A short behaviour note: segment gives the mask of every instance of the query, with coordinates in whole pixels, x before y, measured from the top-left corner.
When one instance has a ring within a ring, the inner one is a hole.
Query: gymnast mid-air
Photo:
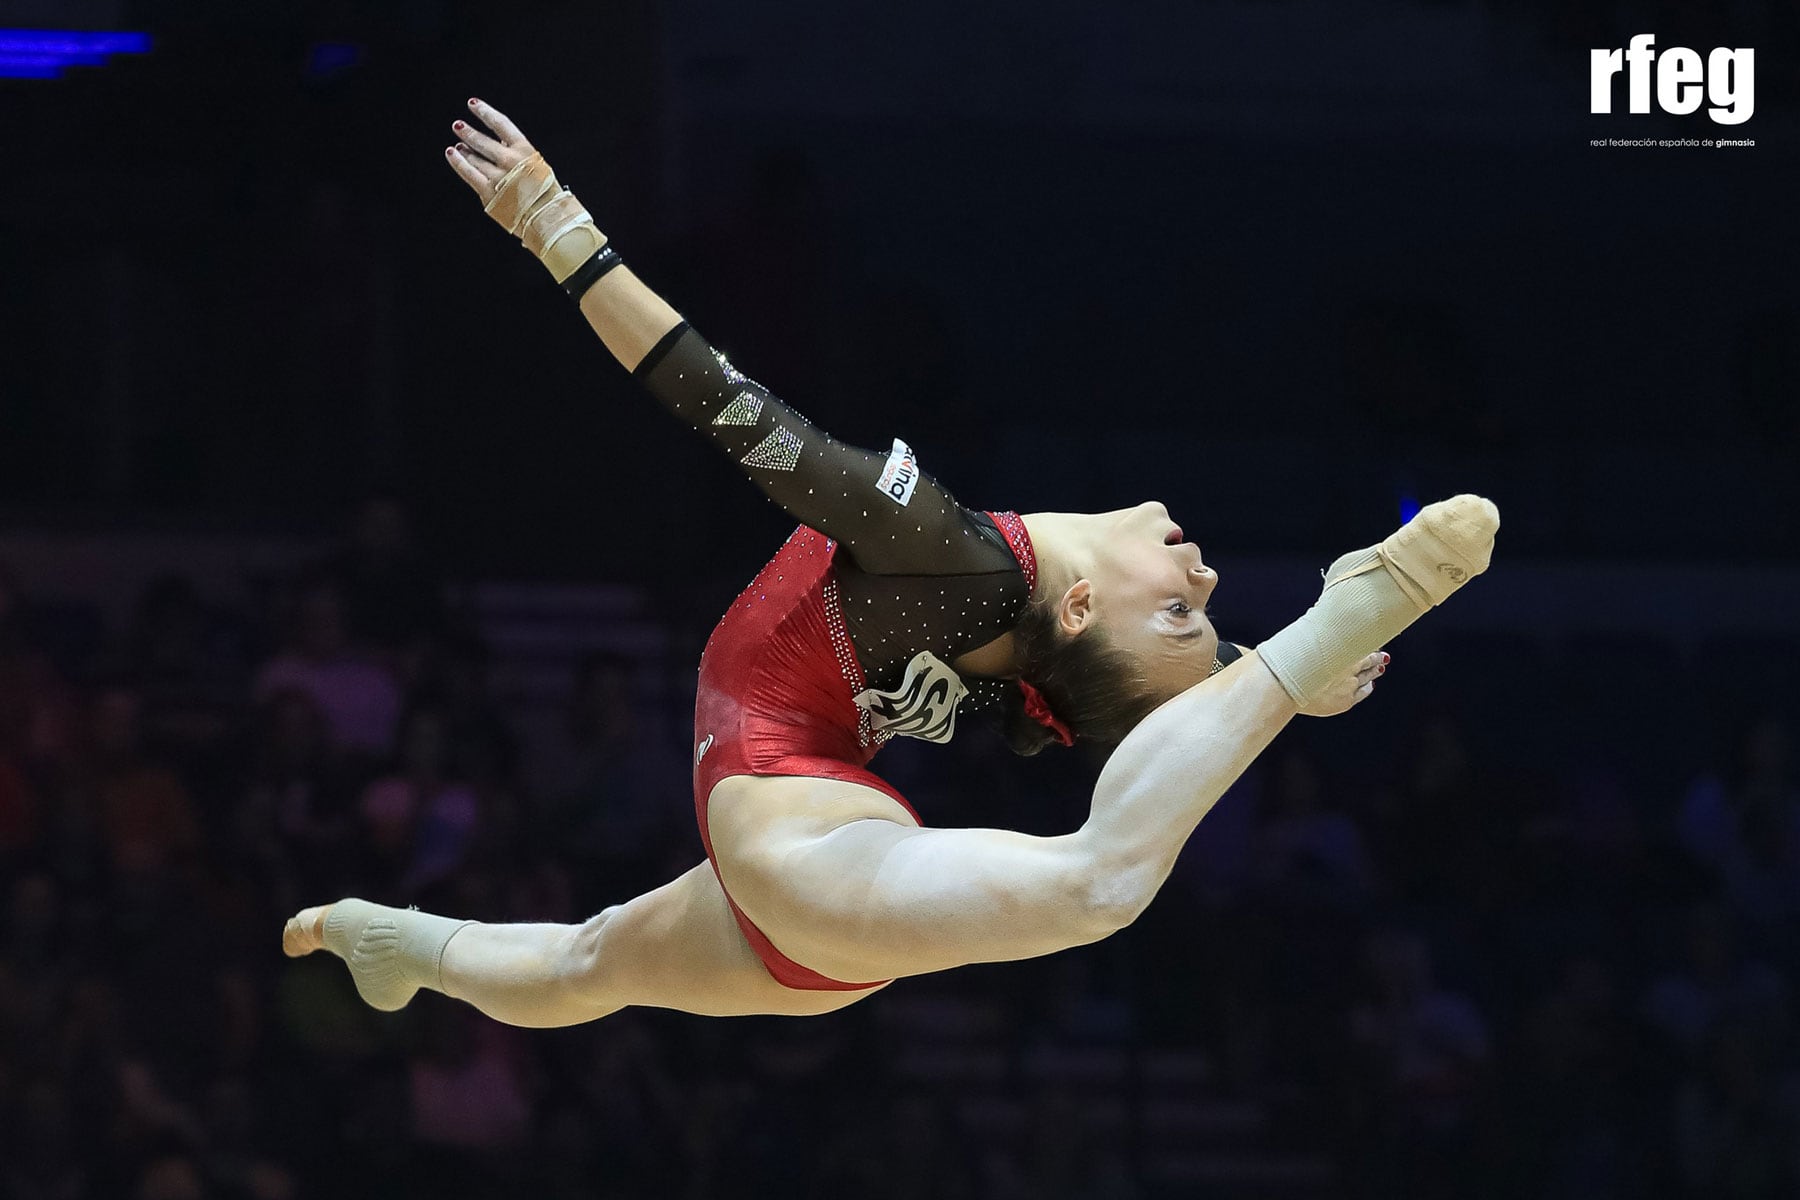
[[[1338,714],[1370,694],[1390,640],[1488,565],[1499,517],[1491,502],[1468,494],[1430,505],[1379,544],[1337,559],[1314,606],[1252,651],[1220,641],[1204,610],[1218,578],[1159,502],[1098,514],[964,509],[897,439],[890,452],[867,452],[838,443],[735,368],[628,269],[578,201],[504,113],[471,99],[472,121],[456,121],[447,162],[568,292],[608,350],[665,408],[709,439],[800,525],[716,625],[701,657],[691,754],[696,811],[707,859],[669,883],[576,925],[477,923],[351,899],[299,912],[283,931],[289,956],[327,949],[347,961],[361,997],[379,1010],[398,1010],[422,987],[440,991],[514,1026],[555,1027],[590,1021],[632,1004],[718,1015],[826,1013],[864,998],[894,979],[975,963],[1029,958],[1096,941],[1130,924],[1154,897],[1195,825],[1293,716]],[[896,736],[946,741],[973,708],[997,710],[1015,751],[1084,739],[1115,747],[1097,780],[1087,820],[1071,834],[1042,838],[999,829],[925,829],[903,796],[868,768],[881,745]]]

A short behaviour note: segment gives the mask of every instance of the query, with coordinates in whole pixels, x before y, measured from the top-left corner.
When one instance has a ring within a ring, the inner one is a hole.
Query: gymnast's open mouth
[[[1175,526],[1165,537],[1165,545],[1176,545],[1181,544],[1183,540],[1181,527]]]

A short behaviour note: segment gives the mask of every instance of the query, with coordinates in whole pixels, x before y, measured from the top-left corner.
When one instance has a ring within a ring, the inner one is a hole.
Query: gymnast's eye
[[[1179,614],[1184,615],[1192,611],[1191,607],[1185,602],[1181,601],[1175,601],[1170,606],[1168,611]]]

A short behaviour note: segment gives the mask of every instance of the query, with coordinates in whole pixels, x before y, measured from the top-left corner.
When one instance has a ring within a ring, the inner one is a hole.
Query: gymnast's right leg
[[[347,960],[360,995],[373,1006],[388,1012],[403,1007],[422,986],[467,1002],[492,1018],[521,1027],[552,1028],[592,1021],[628,1005],[671,1008],[702,1015],[815,1015],[840,1008],[872,993],[795,991],[776,983],[744,940],[710,864],[703,862],[675,880],[578,925],[469,923],[351,900],[301,911],[284,929],[284,951],[293,958],[325,948]]]

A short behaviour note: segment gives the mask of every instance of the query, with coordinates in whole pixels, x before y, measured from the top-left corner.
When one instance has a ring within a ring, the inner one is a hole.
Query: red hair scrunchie
[[[1073,734],[1065,723],[1056,718],[1042,692],[1021,677],[1017,681],[1024,697],[1024,708],[1026,715],[1050,730],[1062,745],[1071,746],[1074,741]]]

